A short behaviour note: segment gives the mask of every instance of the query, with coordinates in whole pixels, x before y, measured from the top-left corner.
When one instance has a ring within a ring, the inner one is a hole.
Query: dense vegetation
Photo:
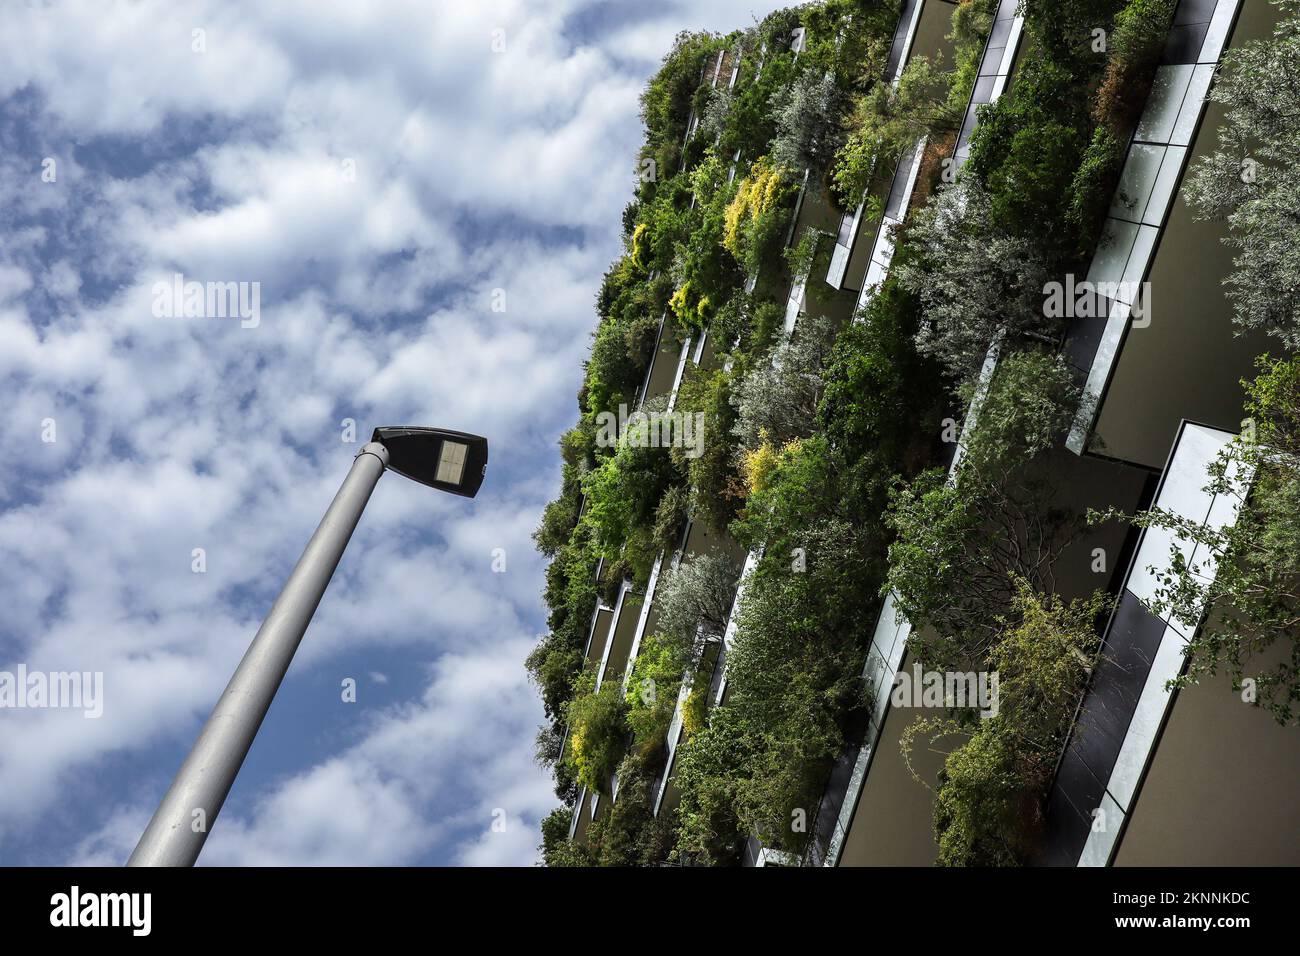
[[[921,301],[924,319],[917,342],[922,354],[943,365],[976,415],[970,422],[961,461],[951,476],[936,468],[895,489],[886,518],[894,534],[887,580],[913,628],[909,649],[928,666],[941,671],[1003,671],[1002,710],[993,719],[973,719],[969,713],[918,722],[910,733],[933,732],[961,740],[946,759],[934,807],[940,863],[968,865],[1018,864],[1028,859],[1052,772],[1083,689],[1104,596],[1065,606],[1055,597],[1057,560],[1086,528],[1086,516],[1059,496],[1059,449],[1079,403],[1079,384],[1056,353],[1066,327],[1043,308],[1046,283],[1086,272],[1121,170],[1124,142],[1137,118],[1130,104],[1144,101],[1176,4],[1162,0],[1026,0],[1023,6],[1030,43],[1009,89],[994,105],[983,107],[962,177],[916,215],[906,234],[917,254],[894,267],[893,275]],[[990,353],[999,359],[989,381],[977,377]]]
[[[1001,670],[1001,711],[989,721],[956,711],[912,730],[954,741],[936,797],[935,826],[942,864],[1017,864],[1030,854],[1045,790],[1084,684],[1105,596],[1067,603],[1055,596],[1054,562],[1086,527],[1086,516],[1059,503],[1056,453],[1078,403],[1079,386],[1057,353],[1065,327],[1043,309],[1044,283],[1086,271],[1120,172],[1123,152],[1173,17],[1174,0],[1024,0],[1028,43],[1009,91],[981,112],[970,159],[954,183],[939,188],[939,159],[950,152],[969,99],[995,2],[964,0],[953,9],[950,63],[915,56],[894,86],[882,74],[899,7],[893,0],[832,0],[774,13],[751,29],[727,35],[681,34],[641,98],[646,134],[635,197],[624,212],[624,254],[609,268],[597,298],[598,323],[578,400],[579,423],[562,438],[563,482],[534,537],[548,558],[549,632],[527,661],[552,724],[538,735],[538,758],[554,768],[558,796],[571,806],[579,788],[617,798],[580,844],[568,841],[568,805],[544,822],[542,854],[549,865],[735,863],[748,837],[796,854],[804,852],[832,762],[845,750],[867,704],[860,672],[884,593],[892,592],[914,626],[910,651],[934,668]],[[861,203],[867,236],[898,165],[924,136],[928,155],[908,220],[896,232],[892,271],[853,319],[824,282],[830,243],[813,228],[795,235],[794,209],[815,196],[845,212]],[[1294,184],[1269,166],[1247,192],[1224,180],[1234,143],[1251,143],[1266,164],[1294,154],[1281,121],[1297,86],[1256,97],[1238,88],[1230,117],[1246,130],[1202,171],[1209,207],[1231,218],[1245,246],[1293,198]],[[687,364],[672,411],[701,416],[706,439],[697,454],[638,442],[636,427],[611,444],[598,440],[597,417],[622,406],[665,412],[666,397],[640,394],[661,330],[664,341],[709,342],[713,360]],[[642,594],[658,561],[657,628],[646,634],[628,676],[598,683],[584,652],[598,603],[612,604],[626,580]],[[1258,560],[1222,586],[1257,595],[1282,549],[1290,547],[1292,582],[1299,581],[1296,475],[1283,454],[1265,462],[1277,481],[1257,483]],[[1254,410],[1269,446],[1296,449],[1299,371],[1275,362],[1257,387]],[[690,522],[706,524],[758,557],[732,615],[740,568],[730,556],[682,550]],[[684,700],[674,810],[652,812],[667,762],[666,738],[679,697]],[[1250,622],[1285,630],[1300,587],[1276,588]],[[1295,318],[1294,281],[1241,316],[1249,323]],[[953,406],[977,406],[956,469],[944,468]],[[716,707],[707,693],[729,616],[736,626],[725,662],[729,693]],[[784,328],[787,292],[805,278],[811,304],[790,335]],[[1296,701],[1296,656],[1264,685],[1284,704]],[[1237,65],[1244,78],[1269,64],[1263,52]],[[977,378],[992,346],[1000,359],[990,379]],[[1258,280],[1259,263],[1242,259],[1242,282]],[[1270,276],[1295,264],[1278,249]],[[1217,644],[1209,659],[1236,661]],[[1235,632],[1211,639],[1243,647]]]
[[[1103,595],[1067,604],[1014,577],[1014,592],[1005,618],[999,624],[987,661],[1000,677],[997,712],[977,719],[968,714],[920,719],[909,726],[902,740],[906,752],[918,741],[963,740],[946,758],[941,782],[935,795],[935,829],[939,849],[937,863],[948,866],[1024,864],[1032,857],[1043,819],[1042,795],[1049,785],[1097,646],[1096,621],[1107,605]]]
[[[917,317],[912,298],[892,290],[866,321],[842,336],[837,324],[812,316],[788,342],[780,333],[791,278],[825,266],[825,248],[814,231],[790,241],[791,217],[806,177],[816,191],[854,132],[838,119],[877,94],[899,4],[880,0],[835,1],[776,13],[751,30],[724,37],[681,35],[641,99],[647,134],[636,197],[624,215],[626,253],[608,271],[596,305],[600,318],[579,400],[580,424],[561,441],[565,464],[561,496],[548,507],[535,539],[551,560],[546,597],[551,610],[550,632],[528,660],[554,725],[539,734],[539,756],[555,767],[559,796],[572,801],[577,785],[603,793],[617,765],[620,811],[588,836],[586,855],[551,849],[551,862],[629,861],[632,844],[698,860],[733,860],[746,833],[762,830],[781,846],[789,807],[815,804],[827,762],[841,746],[844,714],[861,703],[856,680],[864,637],[878,599],[870,582],[883,580],[885,537],[882,520],[861,527],[848,516],[881,512],[903,456],[924,457],[919,416],[935,407],[934,375],[910,347]],[[728,665],[733,691],[725,705],[705,714],[699,687],[688,696],[679,774],[683,806],[670,841],[631,839],[632,803],[645,801],[662,766],[664,738],[682,678],[708,658],[698,642],[718,643],[740,570],[721,558],[688,555],[661,575],[657,588],[658,633],[647,635],[625,692],[608,681],[598,689],[582,655],[597,600],[613,596],[625,576],[643,590],[656,559],[677,549],[687,518],[733,531],[747,547],[770,541]],[[648,448],[624,435],[612,449],[596,442],[595,416],[635,402],[663,316],[665,333],[682,341],[706,331],[727,361],[687,368],[673,411],[702,415],[707,441],[697,457],[676,448]],[[853,415],[827,394],[845,395],[870,384],[874,403]],[[721,50],[724,74],[742,56],[735,89],[711,84]],[[964,15],[964,61],[983,40]],[[791,571],[781,553],[802,546],[807,573]],[[948,74],[937,74],[942,93],[964,101],[969,90],[950,92]],[[791,50],[790,38],[803,27],[803,50]]]

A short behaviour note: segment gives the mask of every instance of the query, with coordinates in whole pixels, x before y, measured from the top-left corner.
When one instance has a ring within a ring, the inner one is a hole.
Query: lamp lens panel
[[[466,457],[467,446],[462,443],[447,440],[442,443],[436,475],[436,481],[459,485],[462,480]]]

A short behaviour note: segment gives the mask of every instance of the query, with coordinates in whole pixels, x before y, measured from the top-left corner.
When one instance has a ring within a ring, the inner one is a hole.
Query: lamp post
[[[459,496],[474,497],[482,483],[487,463],[487,441],[481,437],[440,429],[409,427],[380,427],[355,458],[352,467],[237,668],[128,861],[127,866],[190,866],[195,862],[316,609],[377,482],[386,469],[427,485]]]

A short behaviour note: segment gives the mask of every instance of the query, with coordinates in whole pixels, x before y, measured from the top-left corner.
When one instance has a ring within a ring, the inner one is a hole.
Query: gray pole
[[[378,480],[389,462],[386,446],[373,441],[362,447],[341,487],[257,633],[127,863],[131,866],[191,866],[196,860],[298,646]]]

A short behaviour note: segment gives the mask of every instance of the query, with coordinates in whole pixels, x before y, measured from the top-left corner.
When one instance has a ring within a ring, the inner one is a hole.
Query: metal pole
[[[388,450],[379,442],[370,442],[359,451],[347,476],[240,663],[128,861],[127,866],[190,866],[195,862],[310,621],[377,482],[388,463]]]

